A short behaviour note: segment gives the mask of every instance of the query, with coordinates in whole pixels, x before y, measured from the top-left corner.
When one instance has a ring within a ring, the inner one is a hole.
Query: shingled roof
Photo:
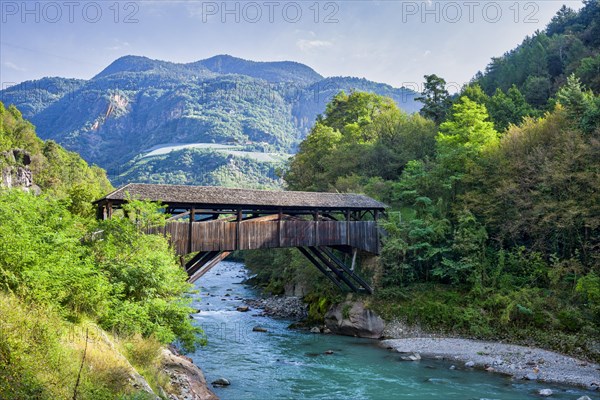
[[[168,185],[142,184],[132,183],[122,187],[96,201],[95,204],[110,202],[117,203],[124,203],[129,196],[135,199],[157,201],[168,204],[203,206],[259,207],[274,208],[303,208],[326,209],[351,209],[384,210],[388,206],[365,195],[353,194],[326,193],[289,191],[276,191],[241,189],[205,186]]]

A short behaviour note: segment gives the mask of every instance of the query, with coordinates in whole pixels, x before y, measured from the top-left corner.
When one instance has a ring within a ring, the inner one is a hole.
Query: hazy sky
[[[256,61],[289,60],[305,63],[324,76],[354,76],[387,83],[397,87],[420,85],[424,74],[435,73],[458,85],[468,82],[478,70],[483,70],[492,57],[502,55],[538,29],[543,29],[563,3],[578,10],[581,1],[352,1],[165,1],[16,1],[0,0],[0,81],[3,87],[26,80],[55,76],[89,79],[120,56],[132,54],[176,62],[192,62],[222,53]]]

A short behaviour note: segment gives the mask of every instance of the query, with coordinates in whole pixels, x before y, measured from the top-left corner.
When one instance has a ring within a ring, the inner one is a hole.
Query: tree
[[[446,89],[446,81],[442,78],[434,74],[430,75],[425,75],[424,89],[420,97],[415,98],[416,101],[420,101],[424,104],[420,112],[424,117],[432,119],[438,126],[444,120],[451,104],[451,101],[449,93]]]
[[[490,98],[483,90],[479,84],[475,83],[476,84],[470,84],[464,87],[461,93],[461,97],[464,96],[468,97],[471,100],[477,103],[482,104],[487,106],[490,100]]]
[[[327,172],[325,161],[338,145],[342,138],[342,134],[331,127],[326,125],[322,122],[317,122],[308,136],[301,144],[298,152],[291,160],[288,171],[284,174],[284,178],[290,190],[327,191],[328,182],[325,176]]]
[[[577,14],[574,10],[567,6],[563,5],[552,19],[548,25],[546,31],[549,36],[557,34],[561,34],[571,26],[576,20]]]
[[[500,132],[505,131],[512,124],[517,125],[521,123],[524,117],[532,115],[533,111],[531,107],[527,102],[517,87],[513,85],[506,94],[502,91],[499,87],[486,105],[491,119],[494,123],[495,129]]]
[[[600,55],[593,57],[589,57],[582,59],[580,67],[576,70],[575,74],[579,77],[584,84],[597,94],[600,94]]]
[[[325,116],[320,116],[306,139],[301,143],[299,151],[290,162],[288,170],[284,176],[289,188],[295,190],[324,191],[356,188],[358,181],[354,178],[348,180],[351,175],[358,173],[366,176],[365,169],[373,170],[373,165],[369,166],[372,160],[369,156],[371,149],[381,136],[392,136],[399,123],[410,118],[399,110],[392,99],[371,93],[355,92],[348,95],[341,91],[327,106]]]
[[[489,117],[485,106],[474,102],[467,97],[463,97],[453,105],[450,118],[440,126],[440,130],[437,139],[438,160],[444,174],[463,174],[482,152],[497,146],[499,142],[498,135]]]
[[[376,116],[387,111],[397,111],[398,109],[393,100],[390,98],[371,93],[361,92],[353,92],[348,95],[342,91],[335,96],[326,106],[325,117],[320,119],[323,124],[343,133],[350,125],[360,128],[370,124]],[[369,138],[363,137],[362,140],[368,140]]]
[[[571,75],[567,80],[567,84],[560,89],[556,96],[557,101],[566,108],[570,117],[575,120],[581,119],[592,100],[593,96],[589,93],[586,93],[583,89],[580,80],[575,75]]]
[[[523,86],[523,92],[526,99],[528,103],[532,104],[535,108],[540,108],[546,105],[548,99],[550,95],[551,87],[551,83],[549,78],[545,76],[529,76],[525,82]]]

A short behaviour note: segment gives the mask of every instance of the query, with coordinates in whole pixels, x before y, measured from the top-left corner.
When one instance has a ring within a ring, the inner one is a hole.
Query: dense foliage
[[[368,192],[385,192],[386,186],[383,181],[399,175],[410,160],[422,159],[432,155],[435,132],[435,125],[417,114],[408,115],[398,109],[391,99],[369,93],[355,92],[348,95],[341,91],[328,105],[324,116],[319,117],[307,138],[301,143],[299,152],[292,160],[284,177],[290,189],[297,190],[328,191],[346,191],[361,190],[364,186]]]
[[[51,140],[44,142],[37,137],[33,126],[30,122],[24,120],[19,110],[12,105],[6,109],[0,101],[0,168],[23,167],[30,169],[35,176],[35,183],[44,189],[46,193],[60,199],[67,204],[68,210],[81,215],[91,215],[92,211],[91,202],[100,197],[112,188],[106,176],[105,171],[95,166],[90,166],[75,153],[67,151]],[[19,157],[27,156],[28,160],[10,158],[8,152],[17,149],[26,151]]]
[[[9,171],[15,168],[33,172],[34,181],[41,189],[41,195],[15,188],[0,187],[0,309],[0,396],[4,399],[37,398],[41,399],[72,398],[83,349],[86,343],[85,336],[69,337],[70,332],[91,325],[96,333],[103,329],[123,343],[130,341],[147,346],[153,342],[165,344],[178,341],[187,351],[202,343],[201,331],[191,324],[188,292],[192,289],[165,237],[142,233],[141,227],[162,222],[156,211],[158,206],[135,201],[130,203],[129,215],[137,219],[115,218],[105,221],[94,221],[90,201],[111,188],[102,169],[89,166],[75,154],[66,151],[53,142],[43,142],[37,138],[31,124],[23,120],[16,107],[5,109],[0,102],[0,170]],[[111,399],[130,393],[132,389],[128,382],[128,364],[97,340],[88,353],[78,398]],[[9,157],[17,147],[30,162]],[[137,349],[133,343],[128,348]]]
[[[304,190],[364,192],[391,205],[384,227],[386,235],[378,267],[370,275],[377,292],[370,305],[389,319],[400,318],[433,330],[461,334],[481,338],[505,339],[539,345],[600,361],[600,302],[600,97],[592,74],[584,76],[579,69],[597,56],[598,2],[588,0],[578,14],[562,8],[547,29],[501,59],[493,61],[486,74],[467,86],[450,102],[443,79],[431,74],[426,77],[422,114],[429,119],[401,114],[387,99],[365,93],[339,94],[332,100],[292,160],[285,177],[290,188]],[[249,259],[259,278],[293,283],[302,259],[293,255],[277,258],[279,269],[260,268],[261,255]],[[548,69],[549,55],[562,42],[563,71]],[[314,308],[327,301],[327,290],[320,288],[307,296]],[[270,289],[281,289],[281,284],[271,282]],[[579,45],[580,52],[568,53]]]

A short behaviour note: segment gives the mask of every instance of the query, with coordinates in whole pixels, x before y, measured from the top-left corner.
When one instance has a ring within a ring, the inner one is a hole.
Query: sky
[[[120,56],[135,55],[181,63],[193,62],[219,54],[225,54],[256,61],[296,61],[306,64],[324,76],[353,76],[421,91],[423,75],[434,73],[446,79],[451,92],[467,82],[491,60],[518,45],[526,36],[544,28],[563,3],[577,10],[581,7],[581,1],[470,1],[372,1],[355,0],[333,1],[281,1],[277,0],[253,1],[22,1],[0,0],[0,80],[1,89],[23,81],[50,76],[90,79]]]

